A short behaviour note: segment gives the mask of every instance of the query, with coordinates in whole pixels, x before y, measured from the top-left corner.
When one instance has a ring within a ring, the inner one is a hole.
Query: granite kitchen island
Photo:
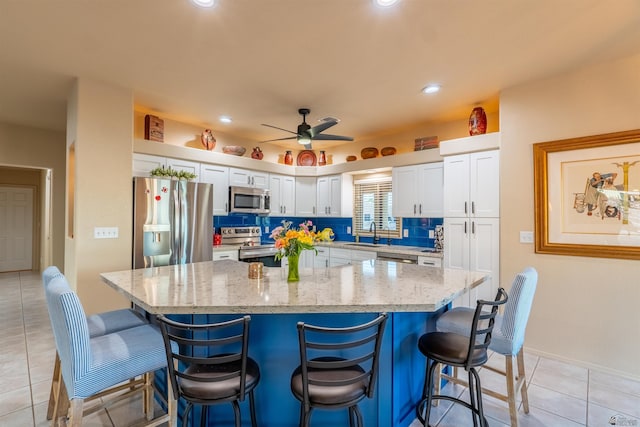
[[[171,314],[175,320],[199,323],[214,322],[244,314],[251,314],[250,354],[260,365],[262,378],[255,392],[259,425],[271,427],[294,427],[299,423],[299,403],[290,392],[289,381],[291,372],[299,363],[296,322],[301,321],[327,326],[345,326],[367,321],[383,310],[389,313],[382,346],[378,387],[374,398],[361,402],[360,407],[367,427],[408,426],[415,417],[414,408],[420,397],[424,375],[425,359],[415,347],[419,336],[432,328],[435,315],[446,308],[451,301],[484,281],[487,277],[484,273],[428,267],[377,260],[372,260],[331,268],[300,269],[300,282],[288,283],[286,267],[265,267],[263,279],[248,279],[248,263],[226,260],[105,273],[100,275],[103,281],[150,314]],[[311,425],[346,425],[347,411],[330,411],[316,410],[312,416]],[[211,409],[211,420],[232,421],[233,415],[230,405],[219,405]],[[247,405],[243,403],[243,421],[249,421]]]

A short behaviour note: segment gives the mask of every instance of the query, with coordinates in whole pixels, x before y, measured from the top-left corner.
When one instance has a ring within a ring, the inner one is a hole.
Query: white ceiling
[[[343,120],[325,133],[348,135],[360,140],[427,122],[467,118],[473,106],[482,104],[488,112],[496,111],[501,89],[582,66],[640,52],[640,0],[401,0],[395,8],[383,9],[373,6],[372,0],[218,0],[215,9],[199,9],[187,0],[0,0],[0,121],[51,129],[65,129],[66,96],[75,75],[132,89],[137,107],[158,112],[161,116],[219,130],[253,141],[290,136],[284,132],[262,126],[262,122],[295,131],[302,118],[296,112],[301,106],[312,109],[308,121],[313,127],[322,117],[331,116]],[[420,88],[433,82],[443,85],[438,95],[423,95]],[[216,121],[221,114],[233,117],[234,123],[226,126]]]

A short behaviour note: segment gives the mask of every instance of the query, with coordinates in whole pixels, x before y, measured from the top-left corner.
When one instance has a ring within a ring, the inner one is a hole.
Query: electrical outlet
[[[94,238],[97,239],[109,239],[118,238],[119,232],[119,231],[118,227],[94,227]]]
[[[429,230],[428,233],[428,237],[431,239],[435,238],[435,231],[433,230]]]
[[[534,243],[533,231],[520,231],[520,243]]]
[[[351,227],[349,226],[347,226],[347,234],[351,234]]]
[[[269,232],[269,227],[267,226],[265,226],[264,230],[265,234],[268,234]]]
[[[409,233],[408,229],[404,229],[403,232],[403,237],[407,238],[409,237]]]

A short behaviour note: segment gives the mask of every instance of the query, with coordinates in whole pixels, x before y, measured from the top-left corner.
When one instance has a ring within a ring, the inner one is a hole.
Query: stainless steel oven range
[[[261,262],[266,266],[280,266],[282,262],[274,260],[274,255],[278,252],[274,244],[261,244],[261,228],[256,226],[243,226],[241,227],[221,227],[222,244],[236,245],[240,245],[239,254],[239,260],[245,262]]]

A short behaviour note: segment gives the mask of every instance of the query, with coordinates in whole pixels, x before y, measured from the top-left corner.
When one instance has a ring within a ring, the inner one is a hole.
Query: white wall
[[[539,270],[539,284],[528,326],[525,347],[536,351],[640,378],[638,359],[640,352],[640,281],[640,261],[534,254],[534,245],[518,243],[520,230],[534,230],[534,212],[532,143],[621,131],[640,128],[640,55],[613,62],[589,67],[570,73],[512,88],[501,93],[500,126],[502,139],[501,160],[501,274],[503,285],[510,286],[509,278],[528,264]]]

